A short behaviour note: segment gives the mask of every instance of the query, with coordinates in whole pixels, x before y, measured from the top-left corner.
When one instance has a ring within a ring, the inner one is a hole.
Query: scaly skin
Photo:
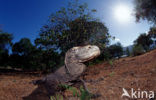
[[[84,64],[83,63],[88,61],[100,55],[100,49],[96,46],[92,45],[88,45],[86,46],[74,47],[68,50],[65,56],[65,66],[60,67],[57,71],[49,75],[48,75],[42,79],[40,80],[35,81],[34,84],[41,85],[45,87],[49,94],[50,95],[54,95],[57,90],[59,84],[64,84],[71,85],[73,80],[78,80],[79,78],[86,69],[86,65]]]

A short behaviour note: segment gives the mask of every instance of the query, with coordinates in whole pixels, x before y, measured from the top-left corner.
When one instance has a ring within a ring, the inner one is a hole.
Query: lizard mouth
[[[90,46],[88,47],[89,49],[85,52],[81,52],[81,54],[77,55],[77,57],[79,60],[79,62],[85,62],[91,60],[96,57],[100,55],[100,49],[96,46]]]
[[[80,60],[80,62],[85,62],[93,59],[99,56],[100,54],[100,52],[97,52],[95,53],[90,57],[89,58]]]

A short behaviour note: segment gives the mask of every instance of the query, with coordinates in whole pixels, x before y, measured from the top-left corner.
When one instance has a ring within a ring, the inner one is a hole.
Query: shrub
[[[59,94],[56,94],[56,96],[50,96],[50,100],[63,100],[63,96]]]
[[[134,45],[133,50],[133,55],[135,56],[140,55],[144,53],[144,49],[143,49],[142,45]]]
[[[67,85],[63,84],[60,84],[59,87],[62,88],[69,90],[72,92],[74,97],[77,97],[81,100],[90,100],[92,95],[87,91],[82,87],[84,86],[80,86],[80,87],[79,91],[80,89],[80,93],[77,88]],[[56,99],[50,99],[53,100],[58,100]],[[50,97],[53,98],[55,97]]]
[[[113,62],[114,61],[110,60],[107,62],[112,66],[113,66]]]

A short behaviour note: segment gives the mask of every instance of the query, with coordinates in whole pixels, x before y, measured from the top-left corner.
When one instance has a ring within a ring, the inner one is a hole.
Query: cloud
[[[148,31],[144,32],[147,34],[145,35],[148,35]]]
[[[118,42],[121,40],[119,38],[115,38],[115,41]]]

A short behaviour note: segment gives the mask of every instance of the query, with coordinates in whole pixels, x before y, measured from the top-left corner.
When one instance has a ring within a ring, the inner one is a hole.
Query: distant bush
[[[101,55],[100,54],[99,59],[107,61],[110,59],[111,59],[111,55],[108,47],[106,48],[105,48]]]
[[[122,54],[123,56],[123,48],[121,44],[122,43],[115,43],[117,44],[110,45],[108,48],[109,53],[111,56],[111,58],[120,57]]]
[[[90,61],[87,63],[86,64],[90,66],[101,63],[104,61],[108,61],[112,67],[112,65],[113,65],[111,61],[110,63],[111,59],[112,59],[116,57],[118,57],[119,58],[122,54],[123,56],[123,48],[121,44],[122,43],[118,43],[114,44],[104,48],[105,49],[101,50],[101,53],[99,57],[91,61]]]
[[[142,45],[134,45],[133,50],[133,55],[135,56],[140,55],[144,53],[144,47],[143,49]]]

